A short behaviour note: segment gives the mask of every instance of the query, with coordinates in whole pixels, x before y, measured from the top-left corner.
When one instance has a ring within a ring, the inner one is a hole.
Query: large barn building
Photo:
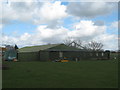
[[[80,49],[74,47],[70,47],[63,44],[47,44],[49,45],[44,45],[36,46],[26,47],[19,49],[18,50],[18,57],[17,57],[19,61],[51,61],[56,60],[62,58],[66,58],[70,60],[81,60],[85,59],[83,60],[90,59],[109,59],[109,52],[105,52],[101,51],[97,52],[88,51]]]

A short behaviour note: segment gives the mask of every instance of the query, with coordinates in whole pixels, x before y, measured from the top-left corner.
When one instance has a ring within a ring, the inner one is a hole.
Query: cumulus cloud
[[[101,34],[93,39],[96,40],[97,40],[103,43],[104,45],[104,49],[113,50],[118,50],[118,38],[117,40],[118,36],[119,35],[108,34],[104,33],[106,34]]]
[[[2,15],[3,23],[10,22],[13,20],[25,21],[28,22],[33,20],[34,13],[36,9],[36,8],[40,8],[42,5],[42,3],[36,2],[13,2],[9,3],[3,3],[2,11],[3,11]]]
[[[13,0],[11,2],[7,3],[3,3],[3,7],[2,8],[3,12],[4,13],[0,12],[0,20],[4,21],[1,23],[6,24],[8,24],[15,20],[19,21],[26,22],[38,25],[38,26],[33,32],[35,33],[30,34],[29,32],[25,32],[25,33],[19,36],[18,35],[14,36],[12,35],[10,36],[3,34],[2,39],[3,37],[3,43],[8,44],[18,44],[20,47],[32,45],[40,45],[50,43],[62,43],[64,39],[65,39],[68,37],[72,37],[82,40],[80,41],[88,42],[94,40],[102,43],[105,45],[104,48],[111,49],[116,49],[117,47],[117,40],[116,42],[117,35],[109,34],[105,33],[108,28],[109,27],[105,25],[103,21],[96,21],[94,22],[90,20],[83,20],[79,21],[81,17],[82,18],[91,18],[96,17],[101,15],[105,15],[112,12],[112,10],[115,10],[115,3],[99,2],[69,2],[68,6],[66,5],[62,5],[60,1],[48,2],[38,2],[38,0],[33,0],[21,2],[12,2]],[[69,19],[78,18],[78,20],[73,25],[73,22],[71,26],[73,30],[70,30],[62,26],[63,21],[62,20],[66,17],[72,16],[73,17]],[[113,22],[110,27],[111,28],[116,28],[118,22]],[[0,23],[0,28],[2,28],[1,24]],[[1,4],[0,6],[1,8]]]
[[[89,20],[85,21],[87,20],[84,20],[80,21],[80,22],[75,24],[74,26],[75,30],[72,31],[68,34],[74,37],[77,37],[75,36],[80,37],[88,37],[88,39],[95,38],[93,37],[100,34],[103,34],[105,32],[106,28],[106,26],[98,26],[93,24],[95,23]],[[91,37],[92,38],[90,38],[90,37]]]
[[[0,24],[0,32],[1,30],[3,26],[4,25]]]
[[[29,22],[30,23],[39,25],[40,24],[48,24],[49,27],[52,28],[56,27],[59,23],[60,19],[61,19],[67,16],[67,13],[64,11],[66,11],[66,7],[65,5],[61,5],[61,2],[59,1],[54,2],[56,3],[44,2],[18,2],[4,3],[3,6],[2,20],[3,22],[1,23],[7,24],[12,22],[10,21],[16,20],[25,22]]]
[[[41,15],[44,19],[51,20],[60,19],[68,15],[67,14],[65,11],[66,9],[66,6],[60,4],[62,3],[59,1],[58,1],[54,3],[45,3],[41,9],[40,11]]]
[[[36,11],[36,16],[38,17],[34,18],[34,23],[39,24],[47,24],[48,26],[48,28],[58,28],[56,27],[60,26],[61,22],[61,18],[62,19],[68,16],[66,12],[65,13],[66,9],[66,6],[65,5],[61,5],[61,2],[59,1],[54,2],[56,3],[48,3],[50,2],[44,3],[44,4],[41,9],[37,10]]]
[[[102,15],[105,15],[109,13],[115,9],[116,8],[117,4],[118,3],[113,3],[103,2],[70,2],[68,6],[67,7],[67,12],[72,15],[75,16],[82,18],[91,18]],[[114,5],[116,4],[116,6]]]
[[[87,42],[92,41],[96,41],[100,42],[104,44],[104,48],[107,49],[116,49],[117,47],[116,35],[107,34],[106,31],[106,27],[108,27],[104,25],[102,26],[95,25],[93,21],[88,20],[86,21],[87,20],[83,20],[79,22],[74,24],[74,30],[71,31],[64,27],[60,27],[56,29],[57,28],[52,29],[47,27],[47,25],[41,25],[37,27],[33,34],[25,33],[22,35],[18,37],[9,36],[5,35],[3,36],[4,40],[3,39],[4,43],[11,43],[18,44],[18,46],[23,46],[21,47],[28,45],[40,45],[50,43],[61,43],[68,37],[73,37],[81,40],[82,41]]]
[[[118,30],[119,26],[118,25],[119,21],[115,21],[110,23],[108,28],[107,29],[108,32],[112,34],[118,34]]]
[[[45,2],[51,1],[51,2],[55,0],[43,0],[45,1],[41,0],[4,0],[5,2],[9,1],[10,2],[39,2],[37,1],[42,2],[46,1]]]
[[[120,23],[120,21],[116,21],[112,22],[110,27],[116,29],[118,29],[118,23]]]
[[[22,35],[18,37],[3,35],[3,43],[12,44],[18,44],[19,46],[34,45],[38,45],[50,43],[61,43],[66,37],[66,35],[69,30],[63,27],[62,27],[58,29],[51,29],[46,27],[48,26],[44,25],[40,25],[36,30],[34,33],[34,34],[25,33]]]
[[[79,0],[79,3],[80,2],[119,2],[119,0]],[[73,1],[74,3],[74,0],[70,0]],[[75,0],[77,1],[78,1],[78,0]]]
[[[42,41],[49,43],[61,43],[64,39],[69,31],[69,30],[63,27],[57,28],[59,29],[55,29],[45,28],[48,26],[39,26],[37,30],[37,35],[38,33],[37,37],[39,34],[41,38],[42,36]]]
[[[104,21],[98,20],[94,22],[94,25],[103,26],[104,25]]]

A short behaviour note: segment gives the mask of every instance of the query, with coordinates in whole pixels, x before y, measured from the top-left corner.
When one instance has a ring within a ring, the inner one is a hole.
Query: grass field
[[[97,61],[93,60],[95,61],[88,61],[70,62],[63,63],[59,62],[3,62],[3,63],[8,65],[11,68],[8,70],[3,70],[3,88],[117,88],[118,78],[118,68],[117,60],[107,60]]]

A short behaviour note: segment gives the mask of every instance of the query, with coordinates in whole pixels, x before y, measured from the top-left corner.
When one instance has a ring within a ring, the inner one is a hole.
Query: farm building
[[[93,52],[87,51],[72,47],[67,46],[63,44],[50,44],[46,45],[34,46],[29,47],[25,47],[18,49],[18,60],[21,61],[51,61],[56,60],[61,58],[65,58],[71,60],[77,60],[75,59],[80,60],[89,58],[95,58],[99,59],[101,58],[108,59],[109,55],[109,53],[107,52]]]

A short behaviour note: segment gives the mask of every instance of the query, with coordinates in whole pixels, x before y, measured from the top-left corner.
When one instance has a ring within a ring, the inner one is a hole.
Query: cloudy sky
[[[62,43],[66,38],[71,37],[76,38],[74,39],[79,39],[83,42],[87,42],[94,41],[100,42],[104,44],[104,49],[115,50],[117,50],[118,44],[118,3],[116,2],[71,2],[63,1],[65,2],[60,1],[56,1],[54,0],[50,1],[42,2],[38,0],[31,0],[28,2],[22,1],[24,2],[15,2],[15,0],[9,1],[11,0],[7,0],[3,2],[2,2],[0,6],[2,8],[0,16],[0,20],[2,21],[0,24],[0,31],[2,35],[2,43],[5,44],[12,44],[12,45],[16,44],[20,47],[35,45],[39,45],[51,43]]]

